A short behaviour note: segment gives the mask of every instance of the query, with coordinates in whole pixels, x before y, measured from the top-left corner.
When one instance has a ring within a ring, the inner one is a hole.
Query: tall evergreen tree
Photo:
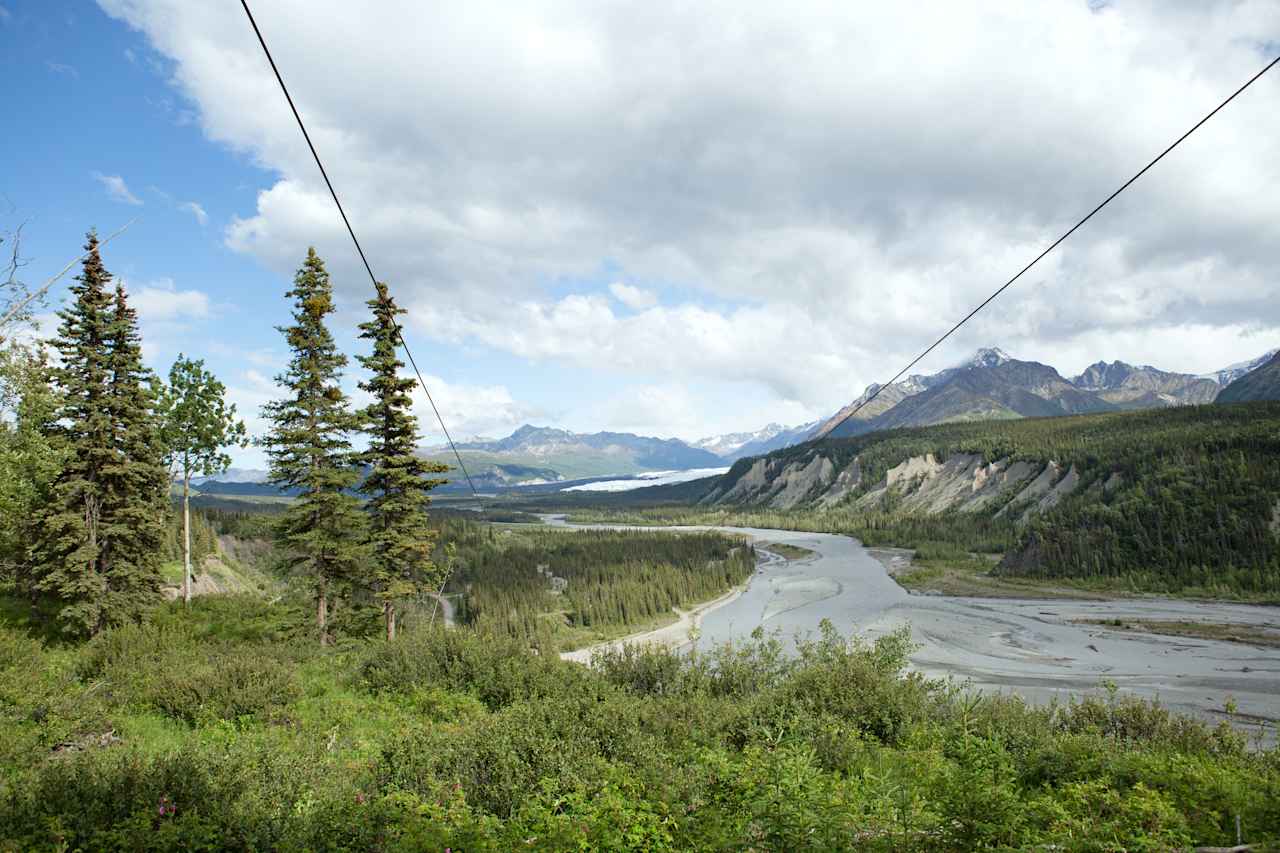
[[[136,618],[142,607],[159,601],[162,578],[160,571],[166,527],[166,515],[170,508],[168,471],[164,463],[163,438],[157,413],[156,377],[143,366],[136,311],[128,304],[125,288],[117,282],[108,336],[109,408],[111,415],[115,453],[112,462],[102,470],[105,489],[103,497],[105,546],[103,554],[108,576],[108,608],[114,619]]]
[[[362,338],[372,341],[372,355],[357,358],[373,376],[358,386],[374,399],[359,415],[370,440],[368,450],[358,457],[370,469],[360,490],[367,496],[372,554],[365,580],[382,605],[387,640],[395,640],[398,602],[424,591],[435,592],[443,579],[431,557],[437,533],[427,525],[429,491],[447,481],[426,476],[446,472],[449,466],[425,460],[415,454],[419,437],[410,394],[416,381],[399,375],[405,364],[398,359],[396,316],[406,312],[395,304],[384,283],[378,282],[376,297],[366,303],[373,312],[373,318],[360,326]]]
[[[347,359],[338,350],[323,319],[334,310],[330,278],[321,259],[311,247],[288,295],[294,299],[293,325],[279,328],[293,353],[289,366],[275,380],[289,395],[264,406],[264,415],[272,421],[272,429],[262,442],[270,458],[270,481],[283,488],[296,488],[301,492],[281,517],[276,528],[277,537],[294,569],[309,581],[315,601],[317,627],[321,644],[328,643],[328,623],[333,597],[354,579],[368,552],[365,542],[366,521],[357,498],[350,494],[358,480],[349,437],[358,425],[338,381]]]
[[[158,595],[159,575],[156,562],[161,516],[156,513],[166,487],[162,468],[157,467],[158,451],[141,364],[135,316],[119,287],[115,296],[107,289],[111,277],[100,260],[97,236],[90,231],[82,270],[71,290],[75,302],[59,314],[61,322],[55,343],[62,360],[52,376],[60,394],[52,428],[66,459],[37,522],[38,537],[31,551],[33,592],[47,598],[56,610],[59,624],[68,633],[94,635],[109,623],[130,618]]]

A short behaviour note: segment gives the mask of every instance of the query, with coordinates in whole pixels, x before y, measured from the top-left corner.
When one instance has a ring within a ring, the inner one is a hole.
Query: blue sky
[[[524,422],[689,438],[823,417],[889,374],[1261,64],[1280,37],[1280,9],[1270,4],[1045,1],[1035,12],[984,2],[940,3],[930,16],[836,4],[709,3],[692,14],[664,4],[459,4],[430,11],[407,1],[358,6],[327,0],[258,0],[256,11],[377,271],[410,310],[405,330],[455,436],[504,434]],[[13,105],[0,150],[4,228],[25,222],[26,280],[37,283],[75,255],[89,226],[107,234],[136,216],[138,221],[105,252],[109,269],[126,280],[141,310],[148,362],[163,372],[180,350],[209,361],[254,427],[284,353],[276,326],[289,319],[283,293],[308,244],[316,244],[333,271],[341,308],[333,330],[349,353],[369,285],[237,5],[170,0],[0,1],[0,63]],[[920,368],[930,373],[987,344],[1073,372],[1102,357],[1198,373],[1255,355],[1280,343],[1277,221],[1280,78],[1263,81]],[[259,451],[247,450],[236,463],[258,465]]]

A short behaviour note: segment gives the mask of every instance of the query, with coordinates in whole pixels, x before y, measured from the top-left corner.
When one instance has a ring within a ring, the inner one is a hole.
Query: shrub
[[[168,620],[154,623],[124,626],[104,633],[85,647],[79,670],[85,678],[98,678],[106,683],[113,698],[124,704],[151,708],[188,724],[219,719],[234,721],[243,717],[271,714],[282,709],[302,694],[287,646],[234,646],[198,638],[196,627]]]
[[[397,642],[372,644],[358,665],[358,680],[364,688],[373,691],[407,692],[419,687],[438,687],[475,696],[491,709],[503,708],[517,701],[555,695],[596,694],[605,686],[582,666],[562,661],[557,657],[533,655],[517,641],[480,635],[467,631],[437,627],[420,629],[402,636]]]

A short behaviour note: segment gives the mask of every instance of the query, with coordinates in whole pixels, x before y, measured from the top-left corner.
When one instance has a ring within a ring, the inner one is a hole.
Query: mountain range
[[[884,387],[872,385],[858,398],[825,420],[791,427],[773,423],[759,430],[711,436],[690,442],[615,432],[578,433],[552,427],[524,425],[502,439],[476,439],[458,444],[458,449],[477,488],[489,490],[665,471],[723,467],[737,460],[828,436],[857,435],[884,429],[992,419],[1010,419],[1202,404],[1216,401],[1280,398],[1280,349],[1254,359],[1200,375],[1164,371],[1148,365],[1098,361],[1075,377],[1064,377],[1050,365],[1016,359],[996,347],[982,348],[964,362],[931,375],[913,375]],[[198,483],[206,493],[270,493],[262,471],[236,469]],[[447,446],[424,449],[425,455],[451,465],[457,464]]]
[[[859,403],[871,399],[878,386],[871,386],[863,395],[822,425],[811,437],[856,435],[877,430],[964,421],[1051,416],[1211,403],[1223,388],[1215,376],[1232,377],[1243,365],[1235,365],[1203,376],[1164,371],[1148,365],[1137,366],[1118,361],[1093,363],[1076,377],[1064,377],[1054,368],[1037,362],[1017,360],[998,348],[983,348],[964,363],[932,375],[915,375],[880,390],[867,406],[854,413]]]

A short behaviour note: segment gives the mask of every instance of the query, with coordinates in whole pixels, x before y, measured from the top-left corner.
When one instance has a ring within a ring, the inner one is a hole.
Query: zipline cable
[[[338,210],[362,262],[376,290],[378,281],[364,252],[304,123],[246,0],[241,0],[242,6],[314,159]],[[432,409],[475,499],[479,500],[478,492],[436,405],[404,337],[399,323],[391,316],[391,321],[397,338],[430,404]]]
[[[1153,159],[1045,249],[1010,279],[996,290],[904,367],[887,382],[877,387],[868,397],[839,419],[824,435],[830,435],[863,408],[875,399],[886,387],[890,386],[995,299],[1037,263],[1088,221],[1229,103],[1280,62],[1280,56],[1277,56]]]

